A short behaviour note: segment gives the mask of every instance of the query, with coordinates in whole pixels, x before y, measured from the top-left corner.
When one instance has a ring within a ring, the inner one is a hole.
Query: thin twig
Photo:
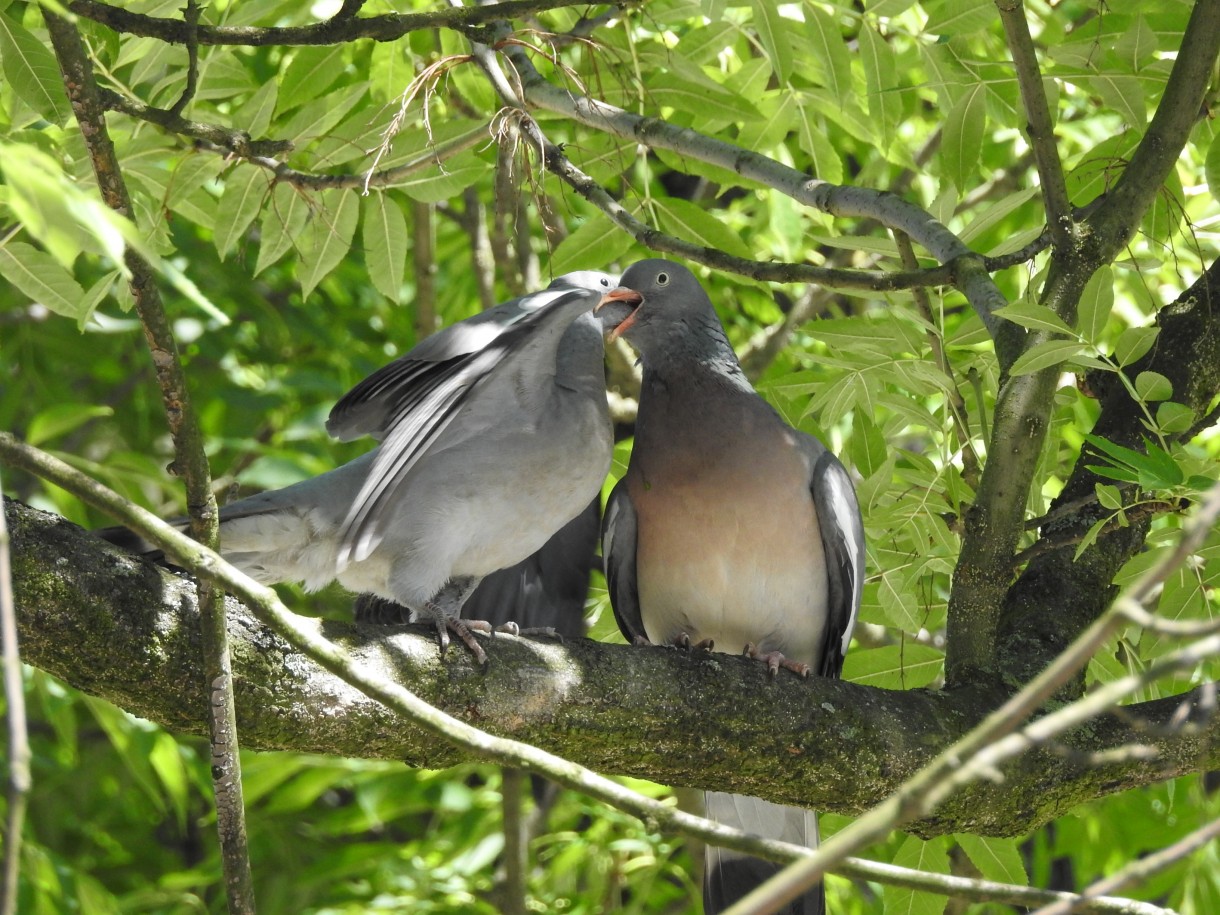
[[[1157,659],[1144,670],[1105,684],[1083,698],[1016,730],[1088,662],[1112,634],[1127,623],[1121,609],[1125,600],[1141,605],[1191,552],[1197,549],[1220,515],[1220,484],[1215,485],[1186,528],[1177,545],[1141,577],[1106,613],[1083,632],[1056,660],[980,724],[908,780],[892,796],[825,841],[821,847],[762,885],[727,911],[726,915],[768,912],[808,890],[826,873],[828,867],[917,817],[928,815],[960,787],[978,779],[999,777],[999,766],[1033,746],[1045,744],[1061,733],[1102,712],[1135,691],[1176,670],[1190,668],[1220,650],[1220,635],[1215,635]]]
[[[997,0],[996,5],[999,10],[1027,120],[1029,137],[1039,177],[1048,227],[1054,246],[1068,250],[1074,242],[1071,204],[1067,191],[1064,173],[1053,128],[1054,124],[1043,86],[1042,76],[1022,0]]]
[[[293,616],[270,589],[253,582],[224,561],[146,511],[41,450],[20,443],[10,434],[0,432],[0,454],[6,462],[50,481],[156,543],[192,574],[213,576],[286,641],[340,679],[443,740],[502,764],[521,766],[641,818],[660,829],[677,832],[778,861],[790,861],[810,854],[809,850],[786,843],[760,840],[681,812],[670,805],[640,796],[611,780],[527,744],[492,736],[428,705],[400,684],[379,678],[370,668],[355,664],[343,650],[320,635],[316,627],[298,627]],[[844,857],[828,866],[834,872],[972,898],[990,898],[996,884],[945,881],[934,875]],[[946,768],[928,778],[901,797],[898,812],[911,811],[911,802],[926,787],[934,788],[946,772],[953,772],[966,755],[950,754]],[[1095,899],[1085,911],[1152,914],[1158,910],[1133,908],[1126,899]],[[999,893],[1017,893],[1028,905],[1050,900],[1047,895],[1039,898],[1018,887],[1000,887]],[[1009,708],[1005,707],[987,719],[1004,725]],[[1114,698],[1112,694],[1085,712],[1090,716]],[[1217,649],[1216,643],[1196,645],[1196,654]],[[963,784],[978,776],[976,772],[955,779]],[[1140,677],[1133,677],[1121,687],[1129,690]],[[1037,736],[1045,744],[1053,735],[1048,733]],[[1149,673],[1157,677],[1166,672],[1163,668]],[[1178,657],[1169,664],[1183,663]],[[946,765],[944,754],[937,760]],[[829,841],[837,842],[842,832]]]
[[[22,838],[27,802],[31,785],[30,758],[22,672],[11,578],[9,533],[4,512],[0,509],[0,639],[3,645],[4,691],[6,706],[8,765],[3,872],[0,882],[0,915],[15,915],[17,902]]]
[[[336,16],[318,23],[303,26],[269,27],[200,25],[196,31],[199,45],[267,46],[330,45],[365,39],[385,42],[397,40],[412,32],[440,28],[460,30],[469,36],[480,35],[486,22],[520,17],[531,13],[574,6],[588,6],[588,0],[503,0],[494,4],[453,9],[443,9],[426,12],[359,17],[354,15]],[[73,0],[66,4],[71,13],[99,23],[117,32],[158,39],[173,44],[185,44],[190,32],[184,21],[135,13],[97,0]]]
[[[1176,863],[1220,836],[1220,819],[1214,819],[1170,846],[1131,862],[1116,873],[1097,881],[1084,890],[1079,901],[1064,899],[1037,910],[1032,915],[1067,915],[1072,912],[1089,912],[1088,902],[1101,896],[1144,881],[1156,873]]]
[[[193,99],[196,93],[198,82],[199,59],[198,27],[201,11],[198,0],[188,0],[183,13],[187,30],[186,47],[188,58],[186,83],[182,93],[170,110],[173,115],[179,116]]]
[[[198,581],[204,663],[209,689],[212,763],[211,768],[223,868],[229,909],[235,915],[253,915],[255,908],[243,803],[232,678],[222,595],[210,579]],[[174,447],[176,471],[184,477],[192,537],[212,547],[218,543],[218,516],[201,429],[191,403],[172,328],[151,266],[139,253],[129,248],[125,254],[133,298],[150,350]],[[88,57],[75,24],[45,9],[44,17],[68,95],[85,141],[102,197],[111,209],[130,220],[132,208],[117,156],[107,130],[103,105]]]
[[[415,282],[415,293],[412,304],[415,340],[422,340],[437,330],[436,287],[436,277],[438,269],[435,258],[435,229],[433,223],[433,206],[416,200],[410,200],[412,222],[412,254]]]
[[[969,419],[965,402],[954,377],[952,365],[945,351],[941,336],[935,329],[937,325],[926,290],[922,288],[915,288],[913,294],[916,306],[929,328],[926,335],[934,360],[951,387],[946,401],[956,430],[963,463],[962,477],[975,490],[978,486],[980,463],[969,428]],[[917,262],[909,237],[902,233],[895,233],[894,237],[904,266],[908,269],[915,267]]]

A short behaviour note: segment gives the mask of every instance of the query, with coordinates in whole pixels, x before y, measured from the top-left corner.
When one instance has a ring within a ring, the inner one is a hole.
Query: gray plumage
[[[260,582],[298,581],[313,591],[336,579],[346,588],[407,606],[415,617],[435,619],[443,646],[452,629],[482,661],[486,657],[459,619],[463,604],[484,576],[524,561],[596,498],[609,467],[613,444],[605,397],[602,329],[590,311],[615,280],[606,274],[583,272],[560,277],[545,290],[513,300],[444,330],[361,382],[334,406],[326,428],[344,441],[368,434],[381,442],[373,451],[318,477],[230,504],[221,510],[221,550],[226,559]]]
[[[845,468],[817,439],[789,427],[746,380],[712,304],[695,277],[680,264],[648,259],[630,267],[608,298],[621,306],[615,329],[639,351],[643,378],[634,445],[628,471],[610,496],[603,524],[603,552],[613,609],[624,635],[633,642],[714,641],[716,649],[739,654],[749,642],[768,664],[837,678],[851,637],[863,583],[864,540],[854,489]],[[817,840],[815,814],[745,797],[708,793],[708,813],[725,822],[766,836],[813,846]],[[718,913],[776,871],[775,865],[709,846],[704,889],[706,911]],[[822,912],[824,901],[820,887],[788,911],[795,913]],[[622,303],[637,306],[620,321]]]

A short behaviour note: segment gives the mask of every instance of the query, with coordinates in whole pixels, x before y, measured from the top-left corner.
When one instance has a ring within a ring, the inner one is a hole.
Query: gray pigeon
[[[483,664],[487,656],[470,631],[489,627],[461,617],[462,606],[484,576],[523,561],[586,508],[599,492],[610,465],[613,443],[605,396],[601,320],[590,311],[615,283],[613,276],[587,271],[560,276],[547,289],[503,304],[443,330],[362,381],[334,406],[326,428],[342,441],[369,435],[381,442],[373,451],[320,476],[227,505],[220,513],[222,555],[262,584],[296,580],[314,591],[337,579],[345,588],[406,606],[414,617],[434,620],[443,652],[453,631]]]
[[[622,335],[639,353],[644,375],[629,469],[610,497],[603,523],[603,551],[612,605],[623,636],[635,643],[694,645],[758,657],[774,675],[781,667],[802,675],[839,676],[860,602],[865,554],[862,525],[851,479],[839,461],[816,439],[792,428],[754,391],[744,375],[708,296],[689,270],[672,262],[654,259],[634,263],[603,302],[635,307],[621,322],[615,317],[612,336]],[[751,798],[708,791],[705,801],[709,817],[756,834],[814,847],[817,843],[816,814]],[[708,913],[720,912],[777,871],[777,865],[708,846],[703,900]],[[825,911],[821,886],[785,911],[806,915]]]

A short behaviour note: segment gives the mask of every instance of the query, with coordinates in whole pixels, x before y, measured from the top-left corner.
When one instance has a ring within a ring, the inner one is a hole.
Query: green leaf
[[[270,205],[265,208],[260,223],[260,240],[259,251],[254,272],[256,276],[268,267],[278,261],[297,239],[305,227],[309,213],[309,201],[302,192],[285,182],[276,184],[271,195]]]
[[[93,307],[86,307],[86,298],[84,290],[71,274],[52,256],[30,245],[19,242],[11,242],[0,248],[0,274],[33,301],[43,305],[54,313],[77,320],[80,325],[87,319]]]
[[[928,4],[928,19],[924,27],[926,33],[948,37],[967,35],[985,29],[999,16],[993,3],[979,2],[979,0],[941,0],[941,2]]]
[[[63,403],[46,408],[33,417],[26,428],[25,439],[31,446],[42,447],[79,427],[92,419],[111,417],[115,413],[111,406],[77,403]]]
[[[1115,110],[1131,128],[1142,129],[1146,121],[1146,97],[1142,78],[1134,75],[1120,75],[1113,72],[1104,71],[1089,77],[1082,77],[1082,82],[1092,87],[1109,107]]]
[[[769,0],[750,0],[753,13],[753,21],[759,40],[767,54],[776,77],[783,84],[787,84],[791,77],[793,62],[793,53],[790,35],[795,23],[780,15],[777,4]]]
[[[656,198],[654,203],[661,226],[665,231],[692,242],[745,258],[753,257],[752,253],[741,237],[718,220],[715,216],[693,203],[677,198]]]
[[[1211,195],[1215,199],[1220,199],[1220,133],[1217,133],[1211,140],[1206,157],[1204,169],[1206,179]]]
[[[1099,482],[1095,484],[1095,494],[1097,495],[1099,503],[1105,508],[1113,510],[1118,510],[1123,508],[1123,502],[1121,492],[1117,487],[1110,484],[1104,484]]]
[[[846,656],[843,673],[844,680],[887,689],[911,689],[923,687],[932,683],[943,673],[944,653],[934,648],[914,642],[871,649],[855,649]]]
[[[815,177],[834,184],[842,183],[843,178],[842,161],[838,153],[830,143],[821,122],[821,116],[813,105],[802,96],[798,96],[798,140],[801,147],[811,158],[811,169]]]
[[[279,87],[275,81],[267,81],[243,104],[234,117],[234,122],[242,125],[248,134],[255,139],[266,135],[277,104]]]
[[[1063,334],[1075,338],[1075,333],[1055,312],[1045,305],[1023,298],[1010,305],[998,309],[993,313],[1029,329]]]
[[[865,21],[860,24],[859,34],[859,56],[864,70],[867,94],[867,107],[870,119],[873,123],[883,152],[888,149],[893,138],[893,127],[901,118],[903,105],[898,85],[896,54],[888,42],[882,37],[871,23]]]
[[[1016,886],[1028,886],[1029,880],[1017,840],[986,837],[964,834],[956,834],[954,839],[985,879]]]
[[[322,192],[319,198],[319,204],[307,227],[304,248],[297,270],[297,277],[302,289],[302,296],[307,297],[313,290],[344,258],[350,250],[359,217],[359,195],[355,190],[333,189]]]
[[[71,108],[65,92],[63,80],[54,55],[45,43],[34,36],[17,21],[6,14],[0,14],[0,68],[15,93],[32,109],[49,121],[62,125],[71,115]]]
[[[982,85],[975,85],[954,105],[947,116],[943,130],[940,155],[944,164],[945,174],[960,191],[970,187],[978,167],[986,123],[986,91]]]
[[[1113,273],[1111,267],[1107,265],[1096,271],[1089,279],[1081,295],[1078,305],[1078,318],[1077,323],[1080,334],[1086,342],[1095,345],[1100,341],[1114,303]]]
[[[803,7],[808,45],[802,51],[803,58],[814,70],[815,80],[826,89],[841,108],[852,95],[851,62],[841,31],[835,20],[818,5],[807,2]]]
[[[278,94],[277,115],[289,110],[314,99],[327,90],[344,71],[345,67],[344,57],[345,45],[341,43],[331,46],[301,47],[295,50],[292,60],[274,83],[280,87]]]
[[[1159,333],[1159,328],[1155,326],[1131,327],[1123,331],[1115,345],[1112,356],[1120,367],[1124,367],[1138,360],[1150,350]]]
[[[1160,373],[1145,371],[1139,373],[1136,378],[1134,384],[1138,396],[1146,402],[1168,400],[1173,394],[1173,386],[1169,379]]]
[[[1083,553],[1095,542],[1103,529],[1111,520],[1109,516],[1100,519],[1093,524],[1086,533],[1078,545],[1073,556],[1073,561],[1078,560]]]
[[[591,216],[572,232],[555,248],[550,261],[550,272],[557,276],[574,270],[589,269],[604,269],[608,263],[615,261],[631,247],[633,240],[629,234],[616,226],[605,214],[599,211]]]
[[[267,194],[269,177],[261,168],[250,165],[238,165],[227,177],[214,219],[214,243],[220,258],[224,260],[245,233],[258,213]]]
[[[893,858],[893,865],[939,874],[946,874],[950,872],[948,856],[946,851],[947,837],[939,837],[926,842],[910,835],[904,841]],[[884,890],[884,915],[942,915],[948,901],[946,897],[930,893],[900,888],[887,885]]]
[[[1168,489],[1183,483],[1184,473],[1169,454],[1155,444],[1145,440],[1145,454],[1092,434],[1085,434],[1084,438],[1111,462],[1111,466],[1089,466],[1091,470],[1114,479],[1138,483],[1142,488],[1151,490]]]
[[[648,95],[655,105],[671,107],[677,112],[683,113],[688,112],[697,113],[706,118],[712,115],[719,121],[740,121],[753,122],[760,118],[757,107],[742,97],[710,79],[693,80],[669,71],[657,72],[647,80]]]
[[[1174,434],[1184,432],[1191,428],[1195,420],[1195,412],[1186,406],[1178,403],[1169,401],[1159,404],[1156,413],[1156,420],[1159,430],[1165,434]]]
[[[408,236],[405,216],[397,202],[389,193],[373,191],[365,200],[363,211],[363,240],[366,267],[372,284],[388,298],[397,303],[401,301],[402,286],[408,247]]]
[[[275,134],[298,145],[304,145],[310,140],[326,134],[346,116],[368,91],[368,84],[364,82],[340,88],[326,96],[308,103],[302,107],[284,124],[275,128]]]
[[[885,464],[889,450],[883,434],[870,418],[861,411],[855,411],[852,416],[852,435],[850,441],[850,452],[852,464],[857,472],[865,478],[870,477]]]
[[[1070,359],[1085,348],[1085,344],[1072,340],[1055,339],[1039,343],[1021,355],[1012,366],[1011,374],[1016,375],[1026,374],[1056,366]]]

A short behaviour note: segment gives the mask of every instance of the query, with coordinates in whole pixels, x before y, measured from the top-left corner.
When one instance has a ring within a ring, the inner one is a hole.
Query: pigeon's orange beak
[[[610,333],[608,338],[612,341],[616,339],[634,323],[640,306],[643,302],[643,296],[637,291],[624,287],[618,287],[605,294],[593,309],[595,313],[610,302],[620,302],[634,307],[633,311],[619,324]]]

